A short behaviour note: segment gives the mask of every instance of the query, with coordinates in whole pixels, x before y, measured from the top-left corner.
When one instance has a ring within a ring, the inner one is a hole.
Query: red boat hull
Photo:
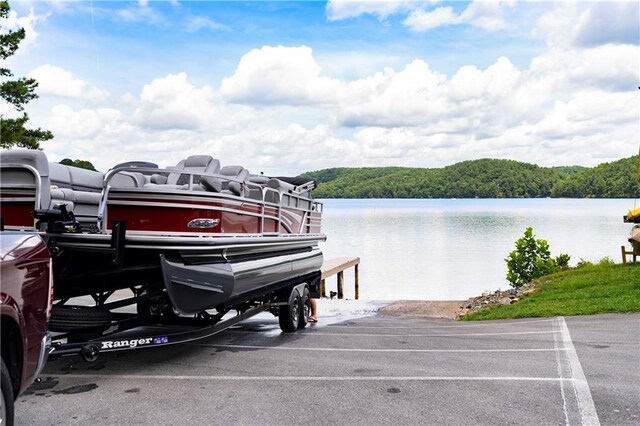
[[[306,234],[320,232],[320,214],[315,215],[303,210],[290,207],[281,207],[247,199],[240,202],[236,199],[217,194],[207,193],[195,197],[192,193],[185,195],[181,193],[150,193],[148,191],[143,194],[110,192],[107,205],[105,219],[105,230],[110,231],[112,222],[118,220],[127,221],[127,232],[142,232],[180,234],[206,233],[211,234]],[[218,225],[209,229],[195,228],[189,227],[189,223],[196,219],[214,219]],[[279,218],[282,226],[278,226]]]

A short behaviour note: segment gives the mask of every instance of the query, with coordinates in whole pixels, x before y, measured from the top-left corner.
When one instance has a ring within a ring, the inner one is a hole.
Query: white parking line
[[[219,348],[258,350],[270,349],[274,350],[307,351],[320,352],[318,351],[336,352],[375,352],[384,353],[388,352],[393,353],[474,353],[480,353],[505,352],[509,353],[514,352],[556,352],[563,349],[553,348],[540,348],[518,349],[377,349],[355,348],[342,348],[304,347],[268,346],[240,345],[212,344],[202,344],[196,343],[192,346]]]
[[[474,323],[465,323],[461,322],[453,325],[432,325],[422,326],[418,325],[414,326],[370,326],[348,325],[327,325],[327,328],[347,328],[352,329],[356,328],[367,329],[425,329],[454,328],[467,328],[499,326],[524,325],[545,322],[550,322],[554,319],[544,319],[540,320],[521,321],[510,323],[506,322],[494,323],[496,322]],[[405,319],[398,318],[398,320],[403,320]]]
[[[319,336],[323,337],[328,336],[347,336],[354,337],[352,336],[369,337],[444,337],[467,336],[465,337],[474,336],[489,336],[512,335],[548,334],[556,333],[556,331],[534,331],[512,332],[482,333],[461,333],[439,334],[398,334],[356,333],[331,333],[316,331],[309,331],[302,334],[305,336]],[[251,333],[255,335],[256,331],[232,330],[226,330],[222,333]]]
[[[113,380],[133,380],[142,382],[146,380],[223,381],[511,381],[534,382],[571,382],[573,379],[553,377],[525,377],[509,376],[497,377],[493,376],[487,377],[480,376],[476,377],[472,376],[187,376],[181,375],[177,376],[167,375],[120,375],[106,374],[102,375],[94,374],[67,374],[55,377],[60,379],[73,378]]]
[[[584,425],[600,425],[599,421],[588,383],[582,368],[565,321],[563,317],[557,317],[553,323],[556,333],[554,337],[556,352],[556,357],[559,375],[561,379],[561,393],[562,397],[566,423],[571,424],[578,423]],[[567,378],[571,380],[563,380]]]

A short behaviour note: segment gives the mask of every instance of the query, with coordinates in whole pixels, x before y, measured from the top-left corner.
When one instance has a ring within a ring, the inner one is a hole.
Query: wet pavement
[[[456,322],[444,319],[370,317],[346,319],[329,313],[318,322],[295,334],[281,334],[275,318],[265,313],[210,338],[188,344],[104,354],[92,365],[75,356],[49,362],[41,378],[16,404],[16,425],[85,424],[399,424],[640,424],[640,315],[612,315],[484,322]]]

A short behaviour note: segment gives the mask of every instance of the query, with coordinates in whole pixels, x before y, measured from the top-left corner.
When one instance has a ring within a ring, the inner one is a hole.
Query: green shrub
[[[598,263],[598,265],[603,266],[608,266],[615,265],[615,261],[614,261],[610,258],[608,256],[604,256]]]
[[[570,257],[570,255],[563,253],[558,255],[555,259],[555,263],[557,267],[564,270],[564,269],[568,269],[569,265]]]
[[[576,268],[579,268],[591,266],[595,265],[591,262],[582,258],[579,259],[581,260],[577,263]]]
[[[516,241],[516,249],[509,254],[505,261],[508,267],[507,280],[510,282],[511,286],[516,288],[530,282],[534,279],[553,272],[557,269],[555,260],[551,258],[549,248],[548,241],[541,239],[535,239],[532,228],[528,227],[525,231],[524,236]]]

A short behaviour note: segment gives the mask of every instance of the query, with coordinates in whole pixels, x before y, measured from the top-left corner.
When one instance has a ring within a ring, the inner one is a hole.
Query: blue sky
[[[70,1],[13,1],[11,17],[2,25],[3,29],[24,26],[29,34],[18,53],[5,64],[17,75],[33,76],[40,82],[39,97],[28,108],[32,124],[52,130],[56,138],[42,145],[53,161],[67,157],[87,159],[103,170],[123,160],[147,160],[170,166],[190,154],[205,153],[218,157],[223,164],[242,164],[253,172],[296,173],[330,167],[392,166],[439,167],[465,160],[488,157],[512,159],[546,165],[578,164],[593,165],[635,154],[639,144],[640,96],[639,6],[637,2],[436,2],[432,1],[364,2],[333,0],[328,2]],[[14,114],[7,105],[0,106],[0,114]]]

